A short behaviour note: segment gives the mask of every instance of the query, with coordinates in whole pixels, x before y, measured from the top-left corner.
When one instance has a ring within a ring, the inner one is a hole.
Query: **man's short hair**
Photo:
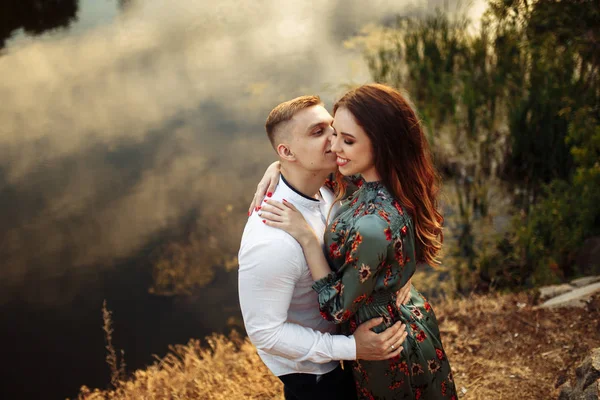
[[[275,136],[279,125],[292,119],[292,118],[297,112],[315,105],[324,105],[319,96],[308,95],[298,97],[279,104],[272,110],[267,118],[265,126],[267,134],[271,143],[274,148],[277,145]]]

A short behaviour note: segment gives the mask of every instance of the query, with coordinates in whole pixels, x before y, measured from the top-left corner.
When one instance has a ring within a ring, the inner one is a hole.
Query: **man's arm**
[[[239,287],[240,303],[245,325],[249,338],[257,348],[270,354],[281,356],[296,362],[307,361],[318,363],[325,363],[335,360],[352,360],[356,358],[356,345],[354,337],[324,333],[302,326],[287,322],[287,315],[295,285],[302,275],[302,266],[297,245],[284,241],[267,240],[246,245],[240,252]]]
[[[381,360],[396,357],[402,350],[401,346],[406,337],[405,326],[398,321],[394,326],[379,334],[374,333],[370,329],[382,322],[380,318],[361,324],[353,336],[333,335],[317,331],[303,326],[287,322],[287,313],[295,285],[302,273],[301,260],[294,258],[298,249],[293,245],[284,241],[266,241],[261,243],[255,243],[240,251],[239,290],[240,302],[245,325],[249,338],[256,347],[270,354],[277,355],[298,362],[307,360],[317,363],[324,363],[334,360],[353,360],[357,358],[367,360]]]

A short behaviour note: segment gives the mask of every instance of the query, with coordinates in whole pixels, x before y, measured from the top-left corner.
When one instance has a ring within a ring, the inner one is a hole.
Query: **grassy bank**
[[[575,367],[586,355],[589,350],[600,343],[600,297],[596,297],[585,309],[540,310],[535,308],[532,295],[522,294],[475,296],[458,300],[438,301],[436,309],[446,349],[452,365],[458,390],[462,392],[461,399],[515,399],[517,389],[519,399],[549,399],[558,397],[557,386],[573,376]],[[281,384],[263,365],[250,341],[235,333],[227,337],[215,334],[204,341],[192,340],[186,345],[173,346],[169,354],[146,369],[135,371],[129,379],[118,382],[114,390],[91,390],[84,386],[78,395],[78,400],[123,399],[282,399]]]

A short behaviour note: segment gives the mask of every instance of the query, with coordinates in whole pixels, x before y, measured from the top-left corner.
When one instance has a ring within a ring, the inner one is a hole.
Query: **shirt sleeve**
[[[327,319],[339,323],[346,322],[367,299],[373,291],[375,286],[377,273],[385,261],[390,243],[389,226],[384,220],[375,215],[365,215],[358,220],[353,231],[349,236],[346,245],[345,261],[339,269],[314,283],[313,289],[318,292],[319,305],[323,315]]]
[[[295,286],[302,275],[302,263],[297,253],[302,254],[301,250],[297,249],[290,243],[271,240],[252,244],[247,248],[240,252],[239,285],[239,298],[246,331],[252,343],[259,349],[267,353],[283,357],[296,362],[309,361],[320,364],[336,360],[354,360],[356,356],[356,343],[353,336],[335,335],[318,331],[287,321],[287,315]]]

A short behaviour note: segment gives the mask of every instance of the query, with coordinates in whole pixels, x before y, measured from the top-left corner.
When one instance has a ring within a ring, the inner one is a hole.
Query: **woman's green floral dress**
[[[401,355],[393,359],[384,361],[353,361],[352,366],[359,399],[458,399],[449,363],[443,348],[435,315],[430,304],[415,288],[411,287],[411,301],[397,309],[395,294],[411,277],[415,271],[415,234],[412,220],[402,207],[379,182],[366,182],[344,202],[325,234],[327,258],[333,272],[328,276],[316,282],[313,287],[318,293],[320,310],[325,318],[340,324],[342,333],[351,335],[358,325],[372,318],[383,317],[385,321],[373,330],[379,333],[399,320],[406,324],[408,335]]]

